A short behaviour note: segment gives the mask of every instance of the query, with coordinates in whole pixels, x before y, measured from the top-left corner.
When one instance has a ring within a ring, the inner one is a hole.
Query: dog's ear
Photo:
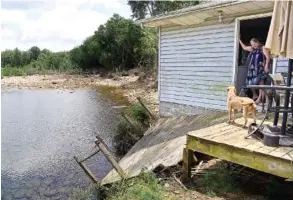
[[[234,89],[235,95],[237,92],[236,88],[235,87]]]

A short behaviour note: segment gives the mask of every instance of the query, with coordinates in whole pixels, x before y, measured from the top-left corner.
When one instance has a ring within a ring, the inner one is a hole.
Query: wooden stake
[[[172,175],[174,179],[183,189],[187,191],[187,189],[185,185],[173,174]]]
[[[112,155],[110,151],[107,148],[107,147],[103,141],[100,137],[96,136],[97,140],[96,139],[95,143],[103,153],[106,157],[108,160],[112,165],[117,172],[123,179],[125,178],[125,174],[124,172],[115,159]]]
[[[156,118],[148,109],[143,103],[140,97],[137,97],[137,99],[142,106],[147,112],[152,119],[155,120],[156,120]]]
[[[131,117],[129,117],[123,113],[121,113],[121,114],[126,121],[135,129],[136,129],[136,125],[135,124],[130,118]]]
[[[98,183],[99,181],[94,174],[86,165],[79,161],[78,160],[76,156],[74,156],[75,161],[76,161],[83,170],[89,177],[92,181],[94,183]]]
[[[130,118],[131,117],[129,117],[123,113],[121,113],[122,117],[128,122],[129,125],[130,123],[131,128],[132,126],[135,133],[139,133],[139,129],[135,124]],[[136,140],[140,139],[140,137],[136,136],[138,135],[132,134],[130,133],[132,132],[127,132],[127,134],[129,134],[132,138]]]

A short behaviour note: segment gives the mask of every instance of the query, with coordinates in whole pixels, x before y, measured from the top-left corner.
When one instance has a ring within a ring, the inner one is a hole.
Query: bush
[[[135,124],[131,125],[124,119],[123,119],[118,123],[116,135],[114,137],[114,146],[116,150],[116,153],[120,155],[125,155],[138,140],[142,137],[144,133],[149,127],[150,118],[145,110],[141,105],[135,105],[137,104],[133,105],[132,105],[125,110],[124,109],[124,114],[130,117],[134,123]]]
[[[2,76],[22,76],[26,75],[25,70],[22,68],[8,67],[4,67],[6,68],[2,68],[1,71]]]
[[[237,190],[237,182],[234,177],[230,174],[228,169],[224,166],[224,165],[220,164],[217,166],[215,171],[206,173],[203,178],[203,182],[199,183],[199,186],[202,186],[203,191],[210,196],[214,196],[218,193],[226,193],[233,192]]]
[[[120,155],[125,155],[131,148],[136,142],[143,134],[143,131],[139,125],[137,124],[135,128],[133,127],[127,122],[123,119],[118,124],[117,128],[117,132],[115,136],[114,137],[114,148],[116,149],[116,153]]]
[[[143,107],[139,105],[132,105],[124,111],[124,114],[128,116],[133,119],[133,126],[128,123],[125,119],[123,119],[118,123],[116,135],[114,137],[114,146],[116,150],[116,153],[120,155],[125,155],[138,140],[143,136],[144,132],[148,129],[150,120],[148,115]]]
[[[144,108],[140,105],[132,105],[131,107],[131,111],[133,118],[139,122],[144,125],[147,125],[148,124],[150,119],[149,120],[149,116]]]

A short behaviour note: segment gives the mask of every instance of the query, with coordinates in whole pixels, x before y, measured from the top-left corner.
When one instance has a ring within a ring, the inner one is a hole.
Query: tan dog
[[[247,117],[249,112],[251,112],[254,120],[254,123],[256,123],[256,106],[255,102],[251,99],[247,97],[242,97],[236,96],[236,90],[235,86],[229,86],[227,90],[228,94],[227,101],[228,107],[229,119],[228,123],[234,123],[235,118],[234,111],[239,109],[243,109],[243,116],[245,121],[244,122],[243,127],[246,127],[247,121]]]

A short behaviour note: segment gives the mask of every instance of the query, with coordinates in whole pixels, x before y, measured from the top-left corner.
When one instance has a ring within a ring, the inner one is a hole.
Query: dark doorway
[[[250,45],[250,42],[251,38],[257,38],[263,45],[265,44],[271,20],[271,17],[267,17],[263,18],[259,18],[246,20],[241,20],[240,23],[240,37],[244,44],[249,45]],[[241,46],[239,45],[238,65],[237,82],[236,84],[237,90],[239,93],[243,85],[244,87],[248,68],[248,58],[249,52],[243,50]]]

